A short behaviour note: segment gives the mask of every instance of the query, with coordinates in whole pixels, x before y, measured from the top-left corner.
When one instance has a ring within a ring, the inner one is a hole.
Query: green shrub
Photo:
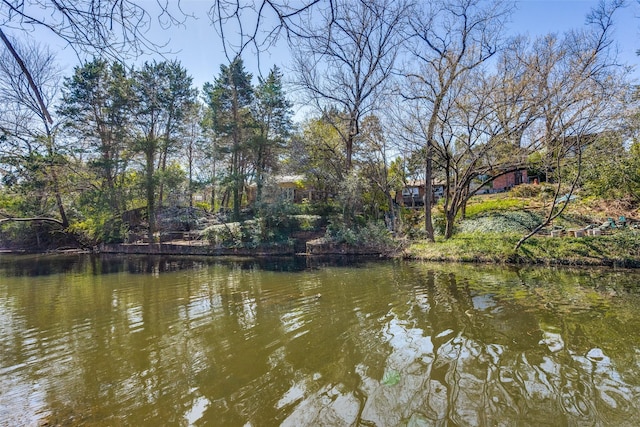
[[[318,215],[326,218],[334,216],[338,214],[342,211],[340,206],[334,201],[329,201],[327,202],[313,202],[315,203],[303,202],[302,204],[296,205],[299,209],[298,214],[305,214]]]
[[[284,216],[260,217],[247,221],[213,225],[203,231],[203,237],[207,239],[211,245],[218,247],[241,248],[254,248],[265,244],[284,243],[289,242],[292,234],[297,231],[310,231],[319,229],[322,218],[314,215],[292,215]]]
[[[318,215],[295,215],[291,217],[297,224],[297,229],[301,231],[311,231],[318,230],[322,223],[323,218]]]
[[[485,198],[480,199],[474,198],[472,203],[467,204],[466,215],[469,218],[489,212],[494,211],[506,211],[525,208],[522,200],[516,199],[499,198],[483,199]]]
[[[345,243],[353,246],[358,245],[372,247],[387,247],[392,246],[394,242],[390,232],[386,227],[383,222],[369,222],[362,226],[352,225],[348,225],[339,221],[330,221],[326,231],[325,237],[330,241],[337,243]]]
[[[85,245],[90,246],[100,243],[122,243],[127,232],[127,228],[120,218],[112,218],[107,212],[96,212],[92,215],[87,217],[82,220],[73,221],[68,230],[72,233]]]
[[[505,212],[496,212],[461,221],[458,226],[459,233],[507,233],[512,232],[521,233],[525,233],[532,230],[542,222],[542,218],[538,214],[527,211],[509,211]]]
[[[531,197],[536,197],[540,195],[542,191],[542,186],[537,184],[522,184],[514,187],[510,190],[509,195],[512,197],[526,198]]]
[[[209,212],[211,211],[211,205],[210,203],[205,201],[200,201],[202,202],[195,202],[194,205],[197,209],[200,209],[204,211]]]
[[[203,232],[203,236],[208,240],[211,245],[218,247],[242,247],[242,238],[243,234],[241,224],[242,223],[237,222],[231,223],[218,224],[207,227]]]

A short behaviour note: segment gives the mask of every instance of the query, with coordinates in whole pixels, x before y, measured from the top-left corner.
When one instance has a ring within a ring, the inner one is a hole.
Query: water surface
[[[413,262],[332,262],[301,259],[247,260],[180,258],[0,255],[0,425],[70,425],[103,426],[134,425],[290,426],[557,425],[637,425],[640,418],[640,273],[626,270],[586,270],[433,264]]]

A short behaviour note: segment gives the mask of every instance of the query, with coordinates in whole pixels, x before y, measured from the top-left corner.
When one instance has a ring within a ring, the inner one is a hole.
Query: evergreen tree
[[[277,66],[273,66],[266,79],[259,78],[259,83],[255,91],[255,101],[253,109],[253,114],[257,130],[253,142],[252,147],[257,190],[256,201],[260,203],[262,196],[262,190],[266,173],[270,170],[274,170],[277,165],[278,155],[291,131],[292,127],[292,120],[291,103],[286,99],[282,85],[282,73]]]
[[[219,74],[213,84],[207,82],[204,86],[204,94],[208,109],[208,125],[212,129],[214,138],[221,141],[224,148],[229,153],[229,163],[228,180],[233,196],[233,211],[235,220],[239,219],[240,213],[240,207],[245,180],[248,156],[247,147],[251,134],[252,122],[250,108],[253,98],[253,89],[251,83],[252,75],[245,70],[241,57],[236,57],[229,66],[221,65]]]
[[[132,97],[131,84],[122,65],[116,62],[110,64],[102,59],[95,59],[80,66],[76,67],[72,76],[65,79],[63,91],[62,103],[58,111],[65,123],[65,127],[78,140],[80,145],[88,144],[77,148],[88,151],[91,157],[89,164],[101,181],[99,188],[101,198],[105,200],[109,209],[114,213],[126,208],[121,189],[127,161],[127,147]]]
[[[192,79],[177,61],[156,63],[145,63],[142,68],[134,73],[133,87],[136,98],[134,112],[136,131],[136,139],[135,149],[144,155],[144,185],[147,203],[149,230],[149,240],[154,242],[156,203],[156,187],[162,188],[160,177],[156,170],[156,161],[158,161],[158,170],[164,171],[168,154],[173,150],[180,139],[179,134],[183,129],[184,122],[187,112],[195,101],[196,94],[192,87]]]

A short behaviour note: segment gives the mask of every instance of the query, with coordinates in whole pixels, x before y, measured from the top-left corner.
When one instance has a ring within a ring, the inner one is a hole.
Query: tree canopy
[[[178,60],[133,61],[136,54],[161,51],[162,46],[147,40],[145,30],[154,13],[134,1],[78,2],[31,0],[0,4],[0,31],[5,46],[0,67],[0,170],[1,219],[45,218],[90,242],[122,240],[127,232],[122,220],[124,213],[140,210],[148,242],[157,241],[157,213],[167,206],[196,204],[211,212],[231,213],[234,220],[241,220],[245,212],[264,213],[266,187],[280,175],[294,176],[316,191],[315,201],[332,204],[346,222],[386,220],[386,226],[398,233],[404,207],[402,193],[410,183],[423,186],[417,204],[425,207],[422,218],[427,239],[435,240],[434,211],[443,216],[443,237],[451,238],[471,196],[490,190],[494,179],[523,169],[554,186],[554,196],[542,228],[563,211],[562,196],[583,189],[602,196],[612,194],[637,199],[637,99],[628,69],[618,64],[611,34],[621,1],[603,2],[586,17],[586,26],[532,38],[520,35],[504,36],[513,4],[486,0],[442,0],[426,3],[399,0],[278,2],[211,1],[210,18],[228,48],[217,73],[201,89],[195,87],[189,71]],[[45,47],[12,36],[35,27],[43,28],[91,57],[61,79],[54,55]],[[279,35],[285,35],[292,52],[292,65],[254,78],[242,59],[251,51],[264,52]],[[189,18],[188,12],[159,5],[166,24],[177,25]],[[294,121],[294,107],[306,106],[307,118]],[[443,192],[436,208],[435,184]]]

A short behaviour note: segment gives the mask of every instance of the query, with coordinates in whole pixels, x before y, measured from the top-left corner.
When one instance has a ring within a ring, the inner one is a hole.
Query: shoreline
[[[411,242],[403,252],[403,258],[435,262],[457,262],[506,264],[510,265],[585,266],[640,268],[640,232],[630,232],[604,236],[590,237],[568,237],[556,238],[540,236],[530,238],[515,254],[514,249],[520,235],[488,234],[474,234],[460,235],[448,240],[438,240],[434,243],[419,241]]]
[[[638,235],[634,233],[629,240],[608,238],[566,238],[562,240],[541,237],[533,238],[516,254],[512,250],[515,237],[501,235],[463,236],[433,243],[422,241],[411,241],[402,249],[393,251],[376,248],[330,243],[332,244],[307,246],[306,252],[296,251],[295,246],[284,244],[270,245],[254,248],[229,248],[171,243],[143,244],[104,244],[90,249],[84,248],[63,248],[51,250],[32,250],[21,248],[0,248],[0,254],[79,254],[147,255],[196,256],[241,256],[262,258],[287,256],[306,257],[338,257],[342,256],[371,257],[382,259],[399,259],[445,263],[466,263],[506,265],[574,266],[621,268],[640,268],[640,247],[637,243]]]

